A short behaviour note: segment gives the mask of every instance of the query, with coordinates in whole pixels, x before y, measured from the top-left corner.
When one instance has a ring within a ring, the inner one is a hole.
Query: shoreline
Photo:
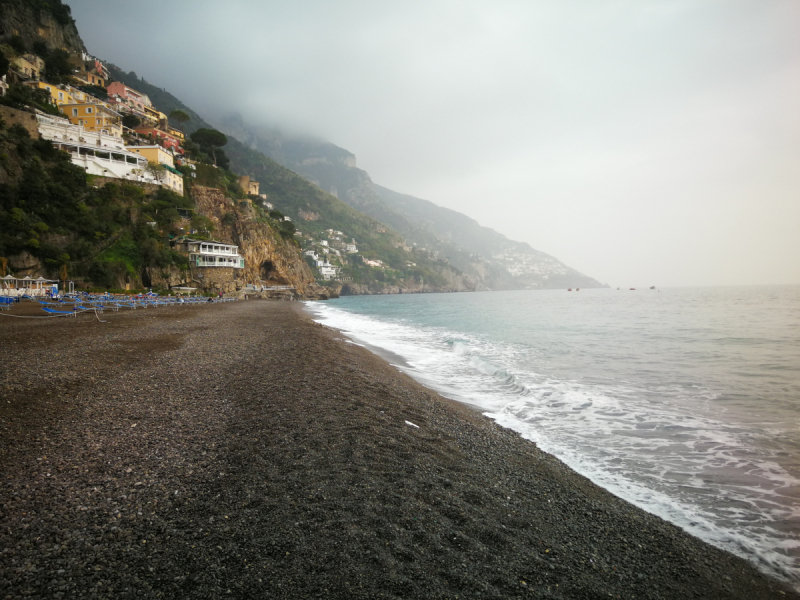
[[[0,383],[0,596],[59,597],[272,597],[387,598],[522,597],[565,598],[800,598],[788,584],[766,577],[751,564],[617,498],[525,440],[466,406],[432,392],[362,346],[336,339],[344,334],[315,323],[295,304],[255,300],[221,305],[156,309],[104,315],[105,324],[91,318],[0,321],[0,347],[4,348]]]

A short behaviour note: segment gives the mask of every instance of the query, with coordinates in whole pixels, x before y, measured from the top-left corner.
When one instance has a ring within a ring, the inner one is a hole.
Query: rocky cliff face
[[[57,1],[48,3],[28,0],[3,0],[0,4],[0,43],[8,42],[14,35],[19,35],[30,49],[35,41],[44,41],[50,49],[63,49],[69,52],[78,52],[85,51],[85,46],[72,19],[69,7]]]
[[[211,219],[215,225],[213,236],[217,240],[238,245],[240,254],[245,258],[245,269],[231,285],[240,288],[246,283],[258,284],[263,281],[269,286],[295,286],[295,296],[307,299],[324,298],[330,297],[331,291],[315,283],[314,276],[292,242],[285,240],[267,224],[256,221],[255,213],[247,200],[237,205],[220,190],[193,185],[191,194],[196,206],[197,212]]]

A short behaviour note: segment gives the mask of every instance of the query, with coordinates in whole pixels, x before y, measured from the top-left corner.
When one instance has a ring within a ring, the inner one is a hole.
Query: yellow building
[[[165,185],[177,193],[183,196],[183,174],[173,167],[167,165],[163,165],[166,170],[162,184]]]
[[[37,56],[32,54],[27,54],[9,59],[10,65],[11,67],[26,79],[37,79],[41,77],[42,72],[44,69],[44,60]]]
[[[67,90],[42,81],[30,81],[25,83],[33,88],[46,90],[51,96],[52,103],[60,107],[62,105],[75,103],[76,101],[72,94]]]
[[[120,137],[122,136],[122,128],[120,114],[105,105],[99,103],[81,102],[77,103],[64,104],[59,107],[62,113],[74,124],[83,126],[88,131],[98,131]]]
[[[147,146],[126,146],[127,150],[137,153],[147,158],[148,162],[155,164],[161,164],[175,168],[174,167],[174,160],[172,154],[164,150],[161,146],[155,145],[149,145]]]
[[[182,130],[169,126],[168,127],[167,132],[180,140],[181,140],[181,142],[185,141],[185,134]]]
[[[108,72],[104,65],[97,59],[84,53],[70,55],[70,62],[76,67],[75,78],[89,85],[93,85],[105,88],[108,77]]]
[[[134,152],[143,156],[152,164],[159,164],[165,167],[165,171],[161,177],[159,183],[171,189],[179,194],[183,195],[183,175],[174,168],[174,162],[173,155],[160,146],[156,145],[151,145],[147,146],[126,146],[127,150]]]
[[[106,80],[102,77],[93,73],[89,72],[84,74],[76,75],[75,76],[78,80],[83,82],[88,85],[92,85],[105,88],[106,84]]]
[[[155,109],[155,108],[147,106],[143,107],[146,119],[156,126],[158,126],[161,122],[166,123],[168,119],[166,114]]]

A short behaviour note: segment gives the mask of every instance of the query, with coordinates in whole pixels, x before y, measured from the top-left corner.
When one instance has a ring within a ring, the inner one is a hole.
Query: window
[[[59,100],[63,100],[64,98],[63,92],[59,92],[58,95]]]
[[[101,119],[96,119],[96,125],[101,125]]]
[[[86,112],[87,114],[91,114],[93,112],[93,108],[91,107],[86,107]]]
[[[77,108],[73,108],[72,111],[72,116],[78,116],[78,110]]]

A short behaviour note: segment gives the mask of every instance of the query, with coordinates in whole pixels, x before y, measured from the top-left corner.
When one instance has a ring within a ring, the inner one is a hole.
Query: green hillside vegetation
[[[526,289],[572,287],[599,287],[599,283],[525,243],[512,240],[463,214],[437,205],[429,201],[391,191],[373,183],[368,173],[357,167],[353,154],[325,140],[287,134],[274,127],[248,125],[239,114],[220,118],[220,125],[225,132],[239,137],[248,147],[257,149],[280,164],[319,186],[322,190],[330,190],[351,207],[387,225],[403,236],[410,245],[426,249],[428,253],[446,259],[448,263],[468,276],[480,287],[487,289]]]
[[[397,247],[403,243],[403,237],[383,223],[354,209],[263,154],[228,136],[226,145],[220,150],[216,150],[217,165],[226,165],[229,159],[232,171],[249,176],[260,183],[260,190],[280,213],[289,216],[296,227],[316,240],[325,238],[325,229],[343,231],[345,239],[356,238],[360,255],[343,258],[343,274],[357,283],[398,285],[403,283],[424,281],[429,286],[444,285],[448,277],[461,274],[445,261],[436,259],[424,252],[407,252]],[[157,109],[167,114],[180,110],[191,118],[180,125],[184,132],[190,135],[201,129],[214,129],[210,124],[170,93],[140,78],[133,72],[127,73],[113,65],[108,65],[112,76],[126,85],[148,95]],[[215,173],[205,169],[198,172],[197,183],[227,190],[233,197],[241,198],[245,197],[238,189],[235,177],[226,169],[215,169]],[[254,199],[254,205],[261,218],[269,222],[286,237],[287,225],[270,217],[262,210],[260,200]],[[360,257],[383,260],[387,269],[375,269],[362,264]],[[211,158],[195,145],[189,143],[183,147],[192,153],[211,162]],[[316,220],[305,220],[300,217],[301,211],[316,215]],[[303,244],[308,245],[310,241],[305,237]],[[406,263],[416,263],[413,267]]]
[[[71,163],[69,155],[57,150],[49,141],[33,140],[24,128],[16,125],[8,128],[0,122],[0,258],[29,254],[40,261],[51,279],[83,279],[88,286],[119,287],[124,283],[148,286],[153,269],[188,268],[186,258],[170,249],[164,242],[164,234],[174,228],[178,218],[177,209],[192,205],[187,199],[162,188],[149,195],[137,186],[108,184],[102,187],[94,187],[84,171]],[[157,227],[148,226],[147,221],[156,221]]]
[[[375,219],[358,211],[260,153],[237,142],[230,145],[228,152],[232,165],[239,171],[248,174],[260,183],[260,190],[283,213],[289,215],[303,233],[311,236],[316,240],[327,238],[326,229],[343,231],[345,239],[356,238],[360,256],[371,259],[379,259],[388,266],[382,271],[366,266],[356,257],[345,263],[344,273],[358,283],[370,284],[376,282],[390,284],[397,284],[409,279],[416,281],[425,280],[430,285],[444,285],[444,272],[457,273],[452,267],[425,254],[414,252],[410,253],[397,247],[403,243],[402,236]],[[300,216],[301,212],[318,216],[315,220],[303,220]],[[407,262],[415,262],[416,266],[407,266]]]

